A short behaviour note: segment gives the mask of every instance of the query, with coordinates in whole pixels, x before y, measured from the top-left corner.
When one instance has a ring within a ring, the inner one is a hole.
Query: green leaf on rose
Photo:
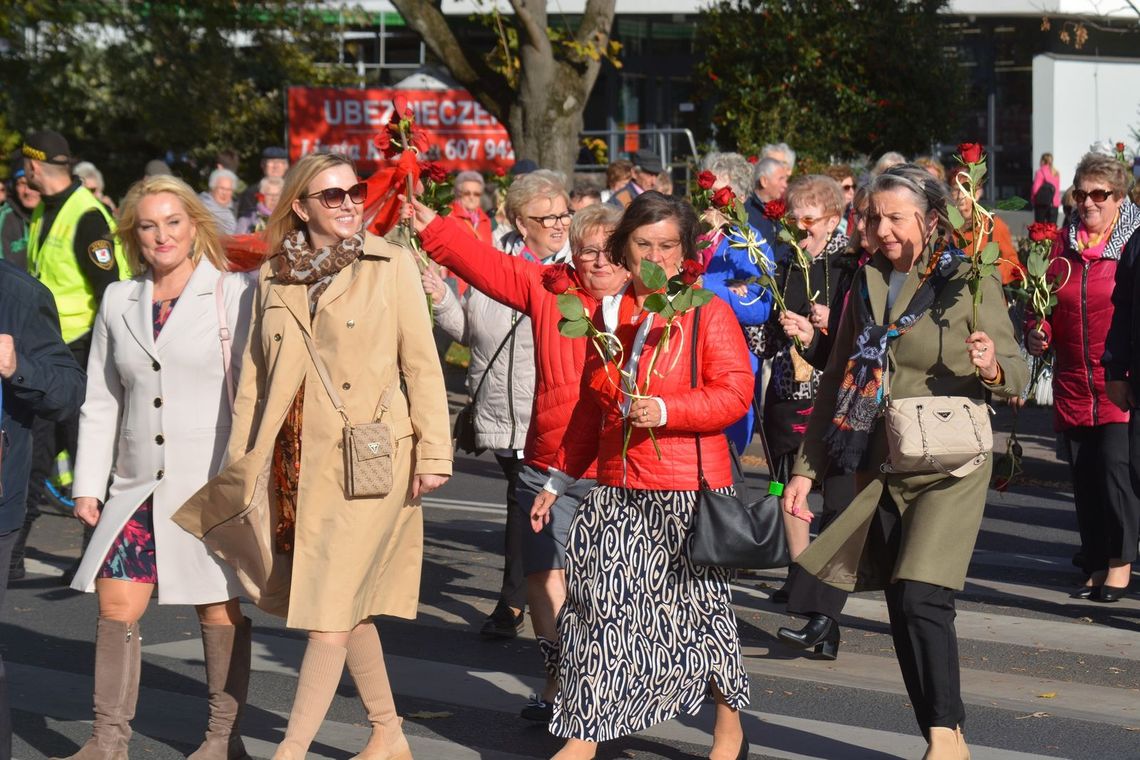
[[[702,288],[691,290],[691,299],[693,307],[697,307],[702,306],[708,303],[713,299],[715,295],[713,291]]]
[[[560,313],[568,320],[572,321],[582,319],[586,317],[585,309],[577,295],[570,293],[564,293],[557,296],[557,303]]]
[[[643,308],[647,311],[658,313],[662,313],[665,308],[669,306],[669,300],[663,293],[652,293],[644,300]]]
[[[965,220],[961,213],[955,205],[949,204],[947,206],[947,211],[949,219],[954,228],[958,230],[962,229],[965,225]]]
[[[989,266],[995,264],[1000,257],[1000,249],[997,243],[992,241],[984,247],[980,253],[980,260],[983,266]]]
[[[659,266],[648,260],[643,260],[640,265],[640,273],[643,284],[651,291],[656,291],[665,287],[668,279],[664,270]]]
[[[970,165],[969,172],[970,182],[973,188],[980,186],[986,174],[986,166],[984,162]]]
[[[1048,268],[1048,262],[1042,258],[1035,256],[1030,256],[1027,261],[1026,264],[1029,275],[1033,277],[1044,277]]]
[[[590,326],[590,321],[584,318],[573,320],[562,320],[559,324],[559,330],[562,335],[566,337],[573,338],[583,337],[588,334]]]
[[[674,297],[671,304],[675,311],[683,313],[684,312],[691,308],[693,295],[692,297],[693,289],[688,289]]]
[[[1012,197],[998,201],[995,205],[996,210],[1001,211],[1015,211],[1020,210],[1028,206],[1028,202],[1024,199],[1017,196]]]

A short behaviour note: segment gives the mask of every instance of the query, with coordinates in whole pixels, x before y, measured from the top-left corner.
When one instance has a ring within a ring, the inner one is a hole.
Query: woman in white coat
[[[190,756],[196,760],[247,758],[237,727],[249,683],[250,621],[242,615],[237,598],[241,589],[229,567],[209,553],[203,543],[171,521],[170,516],[220,469],[231,425],[232,390],[249,325],[253,291],[246,276],[226,273],[226,259],[213,218],[188,185],[172,176],[154,176],[134,184],[124,201],[118,231],[136,278],[108,286],[95,322],[73,488],[76,516],[96,529],[72,584],[75,589],[98,593],[93,736],[72,758],[79,760],[125,760],[138,691],[141,653],[138,623],[157,584],[160,604],[188,604],[196,606],[203,636],[210,714],[204,743]]]

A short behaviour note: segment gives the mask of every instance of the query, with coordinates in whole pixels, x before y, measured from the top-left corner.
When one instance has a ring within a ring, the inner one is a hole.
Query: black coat
[[[31,427],[35,415],[56,421],[76,416],[84,399],[85,375],[61,337],[58,315],[51,292],[37,280],[6,261],[0,261],[0,334],[12,335],[17,357],[17,366],[12,378],[2,380],[2,414],[0,418],[3,451],[0,463],[0,534],[20,528],[24,518],[32,451]]]
[[[1105,343],[1105,350],[1101,360],[1105,373],[1105,381],[1128,380],[1134,396],[1140,400],[1140,230],[1134,232],[1123,248],[1116,270],[1112,299],[1113,315]]]

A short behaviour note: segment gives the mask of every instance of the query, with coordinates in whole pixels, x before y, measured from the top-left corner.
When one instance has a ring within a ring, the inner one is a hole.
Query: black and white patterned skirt
[[[739,710],[749,704],[748,678],[743,666],[735,617],[731,606],[730,571],[691,563],[688,542],[697,492],[636,490],[599,485],[588,494],[571,524],[566,554],[567,600],[558,618],[560,691],[555,702],[550,732],[559,737],[603,741],[638,732],[684,712],[695,714],[708,695],[710,681],[715,683],[730,705]]]

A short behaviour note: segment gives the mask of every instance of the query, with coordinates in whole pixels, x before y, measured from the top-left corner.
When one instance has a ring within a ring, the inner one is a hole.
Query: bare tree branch
[[[509,0],[511,6],[519,23],[529,40],[531,45],[538,50],[541,55],[548,56],[553,54],[550,40],[546,32],[546,0]],[[530,8],[531,3],[539,10],[540,20]]]
[[[427,0],[392,0],[393,4],[410,27],[415,30],[460,82],[469,86],[479,80],[479,74],[471,64],[445,18],[437,6]]]

